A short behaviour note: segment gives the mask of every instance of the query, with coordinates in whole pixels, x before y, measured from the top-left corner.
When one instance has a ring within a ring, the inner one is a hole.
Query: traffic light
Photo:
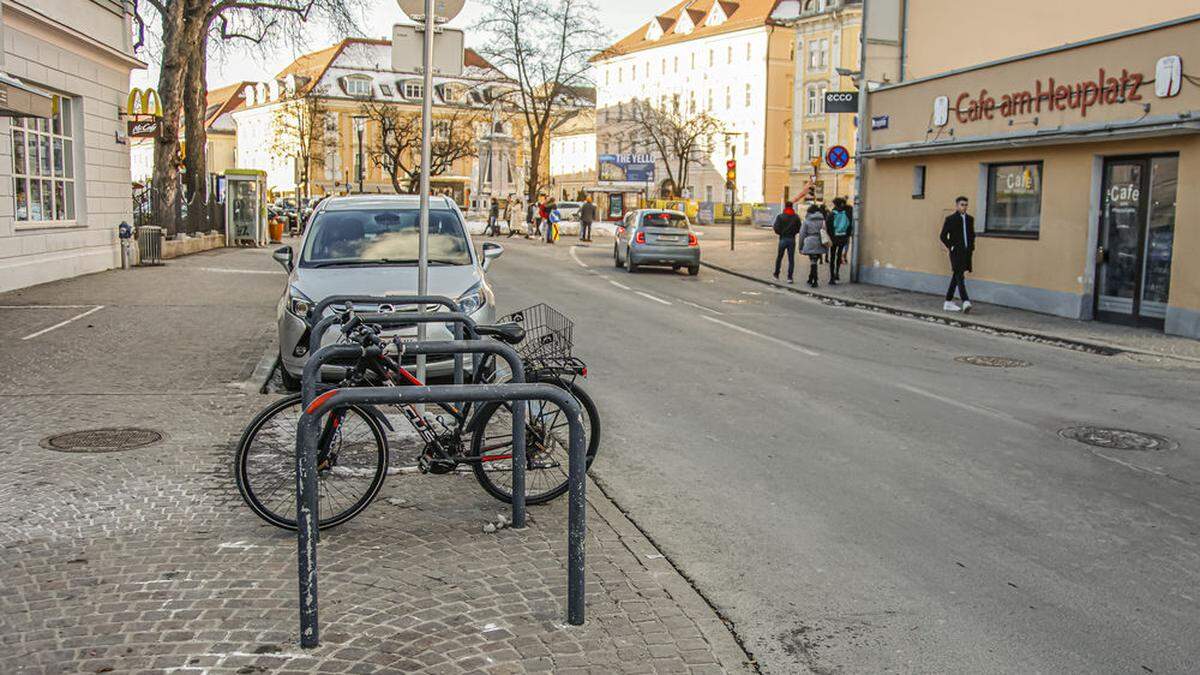
[[[727,169],[727,185],[731,190],[735,184],[736,186],[736,179],[737,161],[732,159],[727,161],[726,165]]]

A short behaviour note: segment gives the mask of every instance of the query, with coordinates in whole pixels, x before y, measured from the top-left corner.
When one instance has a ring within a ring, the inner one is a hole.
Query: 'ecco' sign
[[[1003,93],[998,100],[983,88],[977,96],[965,91],[955,99],[954,111],[957,121],[962,124],[993,119],[998,115],[1004,118],[1022,115],[1056,111],[1077,110],[1081,116],[1086,117],[1088,109],[1097,106],[1112,105],[1128,101],[1142,101],[1141,89],[1145,79],[1143,73],[1132,73],[1123,68],[1119,77],[1101,68],[1095,80],[1078,82],[1071,84],[1060,84],[1053,78],[1037,81],[1033,90]]]
[[[825,93],[824,102],[824,112],[829,113],[856,113],[858,110],[858,92],[854,91],[833,91]]]

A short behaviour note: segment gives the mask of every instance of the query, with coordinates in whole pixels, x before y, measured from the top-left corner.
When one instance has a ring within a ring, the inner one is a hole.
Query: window
[[[731,108],[732,104],[732,100],[731,87],[727,86],[725,90],[725,108],[727,109]]]
[[[715,51],[711,48],[709,51],[709,56],[708,63],[709,67],[713,67],[715,64]]]
[[[810,132],[806,134],[806,156],[808,160],[819,159],[823,157],[825,153],[826,135],[824,132]]]
[[[605,84],[608,85],[610,84],[610,74],[611,74],[610,70],[606,69],[605,70]]]
[[[732,65],[733,57],[733,48],[731,44],[727,48],[727,63]]]
[[[745,105],[749,108],[752,104],[752,85],[749,83],[745,83]]]
[[[666,74],[667,72],[667,62],[666,58],[663,58],[661,62],[661,74]]]
[[[404,82],[404,96],[409,99],[419,99],[423,97],[423,82],[417,81]]]
[[[824,100],[827,89],[827,85],[823,83],[821,84],[812,84],[807,87],[807,99],[806,112],[808,116],[815,116],[824,113]]]
[[[32,118],[10,118],[13,149],[13,168],[15,220],[25,222],[73,221],[76,216],[73,143],[73,120],[74,100],[66,97],[59,97],[59,109],[52,119]]]
[[[650,62],[648,60],[644,65],[645,76],[649,79],[651,72]]]
[[[694,91],[689,92],[689,114],[695,114],[696,110],[696,96]]]
[[[1037,237],[1040,230],[1040,215],[1042,188],[1042,172],[1043,166],[1041,162],[998,164],[988,166],[988,184],[985,225],[985,232],[1006,235]]]
[[[371,79],[364,77],[348,77],[344,79],[344,84],[347,95],[351,96],[368,97],[372,95],[372,83]]]
[[[925,195],[926,169],[926,165],[915,165],[913,169],[912,199],[924,199]]]
[[[637,73],[636,64],[631,64],[630,69],[631,78],[631,82],[636,81]]]
[[[746,60],[748,61],[752,60],[752,43],[747,42],[746,47]]]
[[[827,68],[828,62],[828,57],[829,39],[815,39],[809,42],[809,70],[823,70]]]
[[[690,54],[690,68],[695,70],[696,66],[696,55],[694,52]]]
[[[711,112],[713,108],[713,93],[711,88],[707,90],[706,97],[706,109]]]
[[[391,86],[386,84],[381,84],[380,89],[383,95],[387,97],[391,97],[393,95],[393,91]]]
[[[673,68],[675,73],[679,73],[679,60],[678,56],[674,56],[676,57],[673,57]]]

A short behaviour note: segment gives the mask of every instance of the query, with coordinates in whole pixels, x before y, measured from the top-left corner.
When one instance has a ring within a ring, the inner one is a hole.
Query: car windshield
[[[323,267],[365,265],[414,265],[418,263],[419,231],[419,211],[415,209],[370,209],[366,210],[334,210],[319,212],[313,221],[300,264],[304,267]],[[470,265],[472,261],[468,242],[461,223],[453,210],[430,210],[428,248],[430,265]]]
[[[652,212],[644,215],[642,219],[642,226],[647,227],[685,229],[689,227],[687,218],[683,215],[679,214],[662,212]]]

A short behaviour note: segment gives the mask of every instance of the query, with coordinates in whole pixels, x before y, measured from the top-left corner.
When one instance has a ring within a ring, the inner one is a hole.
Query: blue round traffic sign
[[[844,146],[836,145],[828,149],[825,157],[827,165],[834,169],[839,169],[843,168],[849,163],[850,157],[848,150]]]

